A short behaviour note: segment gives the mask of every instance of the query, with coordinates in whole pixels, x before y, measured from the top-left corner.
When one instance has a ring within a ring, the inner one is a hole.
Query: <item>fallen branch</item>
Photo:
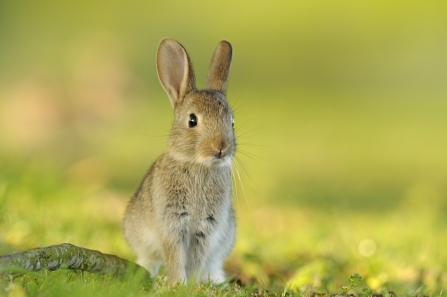
[[[45,269],[52,270],[63,269],[67,269],[85,271],[100,274],[109,274],[117,276],[124,276],[130,272],[136,273],[147,274],[146,270],[140,266],[114,255],[106,254],[97,251],[79,247],[68,243],[40,248],[33,249],[8,255],[0,256],[0,273],[15,273],[19,271],[37,271]]]

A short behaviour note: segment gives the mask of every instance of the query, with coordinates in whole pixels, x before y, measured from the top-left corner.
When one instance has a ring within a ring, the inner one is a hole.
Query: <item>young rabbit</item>
[[[221,41],[218,45],[211,62],[205,90],[197,90],[191,62],[185,49],[173,39],[165,38],[160,43],[157,55],[157,70],[159,79],[170,100],[175,116],[174,122],[169,138],[167,151],[155,161],[128,205],[124,220],[124,230],[127,241],[137,255],[137,263],[146,268],[152,276],[157,274],[160,266],[163,262],[170,283],[183,282],[192,277],[198,281],[206,282],[210,280],[215,284],[225,282],[223,262],[232,249],[235,239],[235,218],[231,195],[231,167],[236,147],[235,137],[233,129],[233,113],[225,96],[232,54],[232,46],[226,41]]]

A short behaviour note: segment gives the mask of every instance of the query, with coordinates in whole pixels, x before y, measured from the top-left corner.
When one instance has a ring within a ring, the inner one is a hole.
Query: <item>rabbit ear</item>
[[[209,89],[218,91],[224,94],[226,93],[227,85],[227,81],[229,73],[231,63],[232,53],[232,48],[230,43],[224,40],[218,44],[218,45],[214,53],[208,75],[206,84],[206,88]]]
[[[181,101],[186,94],[195,88],[195,79],[190,60],[183,46],[174,40],[169,38],[164,38],[160,43],[158,49],[156,62],[158,75],[160,82],[170,99],[171,105],[174,107],[177,102]]]

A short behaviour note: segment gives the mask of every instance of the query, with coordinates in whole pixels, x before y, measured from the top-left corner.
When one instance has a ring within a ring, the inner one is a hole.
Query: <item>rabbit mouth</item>
[[[213,165],[222,166],[227,166],[225,165],[231,166],[232,160],[231,156],[227,153],[229,153],[228,147],[224,149],[217,150],[214,152],[214,156],[212,157],[211,161]]]
[[[219,156],[213,155],[215,156],[208,156],[197,159],[199,163],[212,167],[231,167],[233,159],[230,155]]]
[[[223,167],[227,167],[225,166],[231,167],[232,162],[232,158],[228,156],[223,156],[225,157],[215,157],[211,159],[211,164],[212,166]]]

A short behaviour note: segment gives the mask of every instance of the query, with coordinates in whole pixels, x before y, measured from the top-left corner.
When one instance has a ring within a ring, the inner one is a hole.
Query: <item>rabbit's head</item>
[[[208,166],[231,166],[236,147],[235,138],[233,128],[234,123],[233,114],[225,95],[227,87],[227,81],[231,62],[232,50],[230,43],[223,41],[219,43],[212,59],[207,79],[206,88],[202,90],[196,90],[195,79],[191,63],[186,50],[179,43],[172,39],[166,38],[160,42],[157,55],[157,70],[160,81],[169,98],[174,110],[175,118],[169,139],[168,154],[178,161],[196,163]]]

